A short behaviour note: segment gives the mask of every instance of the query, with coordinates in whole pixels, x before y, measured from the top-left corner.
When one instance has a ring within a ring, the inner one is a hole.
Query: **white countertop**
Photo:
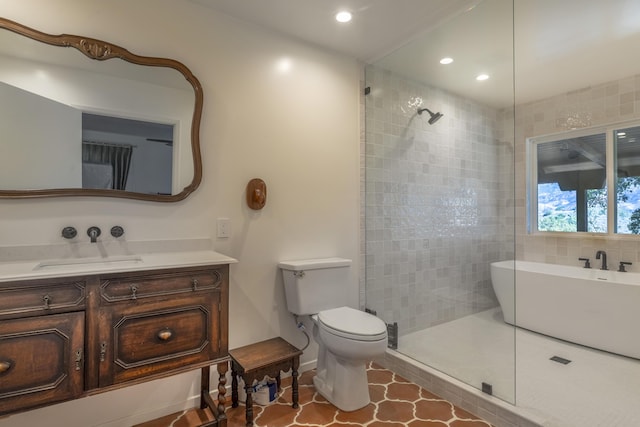
[[[95,274],[152,270],[163,268],[192,267],[218,265],[237,263],[235,259],[211,250],[200,250],[196,251],[188,251],[121,255],[106,257],[69,258],[21,261],[0,262],[0,282],[54,277],[68,277]]]

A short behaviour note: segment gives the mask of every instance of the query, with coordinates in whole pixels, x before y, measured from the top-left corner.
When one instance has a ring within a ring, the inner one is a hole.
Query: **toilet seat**
[[[329,333],[352,340],[359,341],[377,341],[386,339],[387,335],[386,324],[380,319],[370,314],[348,307],[340,307],[319,312],[317,315],[319,326]]]

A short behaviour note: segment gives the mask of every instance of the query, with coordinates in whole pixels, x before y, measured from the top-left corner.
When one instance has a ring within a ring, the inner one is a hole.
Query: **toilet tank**
[[[347,305],[347,293],[349,282],[349,268],[352,260],[340,258],[323,258],[315,259],[284,261],[279,263],[278,267],[282,269],[287,307],[290,312],[299,315],[315,314],[323,310],[340,307]]]

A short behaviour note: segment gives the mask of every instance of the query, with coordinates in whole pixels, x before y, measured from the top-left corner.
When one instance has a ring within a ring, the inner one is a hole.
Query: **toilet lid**
[[[375,341],[386,338],[387,333],[386,324],[380,319],[368,313],[348,307],[341,307],[323,311],[317,314],[320,323],[330,332],[336,335],[357,340]]]

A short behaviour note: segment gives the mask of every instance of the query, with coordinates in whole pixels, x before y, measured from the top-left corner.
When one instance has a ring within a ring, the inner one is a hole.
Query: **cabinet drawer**
[[[18,408],[22,409],[68,399],[81,395],[83,391],[84,367],[84,312],[0,321],[0,414],[9,412]]]
[[[85,303],[85,282],[81,280],[68,280],[63,282],[39,282],[23,284],[16,286],[8,285],[0,286],[0,319],[21,316],[29,316],[84,309]]]
[[[100,294],[103,303],[111,303],[123,301],[131,301],[170,296],[177,296],[181,294],[189,294],[201,291],[210,291],[219,289],[223,281],[222,271],[217,269],[200,270],[175,272],[151,275],[135,275],[106,277],[101,282]]]
[[[109,385],[189,365],[208,361],[220,356],[220,297],[216,292],[197,297],[177,298],[170,301],[154,304],[130,305],[123,309],[113,310],[109,307],[101,308],[100,321],[101,338],[100,343],[100,386]]]

